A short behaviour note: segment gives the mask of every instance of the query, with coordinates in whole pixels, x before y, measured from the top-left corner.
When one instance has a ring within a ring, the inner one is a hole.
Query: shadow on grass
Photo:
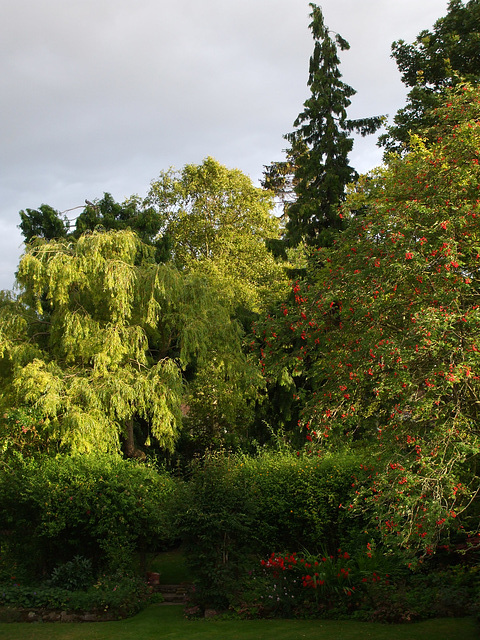
[[[179,584],[187,582],[192,582],[192,577],[186,565],[182,548],[178,548],[168,551],[150,555],[147,558],[147,570],[160,573],[160,584]]]

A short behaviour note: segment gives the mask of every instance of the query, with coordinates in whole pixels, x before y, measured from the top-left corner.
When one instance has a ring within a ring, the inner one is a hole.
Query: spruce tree
[[[312,11],[310,28],[314,39],[314,50],[310,60],[308,84],[312,93],[294,123],[295,130],[284,137],[290,144],[286,157],[293,162],[293,188],[295,193],[294,202],[286,203],[287,223],[287,234],[290,244],[297,245],[303,241],[313,246],[330,245],[331,230],[342,228],[342,221],[338,213],[338,206],[344,199],[346,185],[356,179],[357,173],[349,163],[348,156],[353,146],[353,139],[350,134],[355,131],[363,135],[374,133],[382,123],[382,117],[374,117],[356,120],[347,120],[347,110],[351,103],[350,98],[357,92],[341,80],[339,50],[349,50],[349,43],[337,34],[332,38],[326,25],[320,8],[311,2]],[[268,182],[269,169],[267,167],[265,184]],[[282,163],[278,163],[280,174]]]

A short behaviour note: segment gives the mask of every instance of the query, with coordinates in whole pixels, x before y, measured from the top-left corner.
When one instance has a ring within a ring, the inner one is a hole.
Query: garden
[[[480,617],[480,487],[478,463],[480,447],[480,275],[480,90],[458,72],[449,88],[426,79],[428,101],[418,84],[409,96],[418,116],[416,130],[406,109],[389,130],[385,165],[360,178],[348,164],[352,130],[372,134],[382,119],[345,120],[352,89],[339,80],[337,50],[349,47],[339,35],[333,40],[318,6],[311,4],[314,47],[308,84],[312,93],[289,136],[288,160],[266,167],[264,188],[255,188],[248,177],[207,157],[202,164],[162,172],[144,201],[135,196],[119,205],[109,194],[85,207],[72,229],[50,206],[20,212],[26,248],[17,272],[18,293],[1,292],[0,303],[0,638],[103,638],[158,637],[160,624],[167,637],[277,638],[474,638]],[[478,10],[478,1],[449,3],[448,20],[436,23],[434,33],[448,43],[444,33]],[[432,56],[425,33],[413,48],[396,48],[404,69]],[[175,584],[187,598],[182,606],[166,606],[165,590]],[[273,214],[274,198],[283,198],[284,223]],[[412,127],[407,141],[400,134],[406,124]]]

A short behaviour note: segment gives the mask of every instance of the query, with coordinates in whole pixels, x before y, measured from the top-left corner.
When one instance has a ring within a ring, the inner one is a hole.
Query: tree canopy
[[[181,410],[184,389],[182,371],[191,362],[200,363],[229,353],[236,357],[241,353],[238,328],[208,282],[195,274],[182,274],[171,264],[154,264],[151,247],[143,244],[132,231],[84,234],[75,241],[67,239],[47,242],[38,240],[29,245],[20,263],[17,277],[24,290],[18,302],[3,301],[0,340],[2,390],[0,397],[1,412],[7,414],[12,407],[32,409],[40,420],[43,444],[50,442],[53,447],[79,451],[98,450],[103,451],[116,450],[123,439],[132,451],[132,421],[137,418],[147,422],[151,435],[163,448],[172,449],[179,433],[182,419]],[[7,420],[3,426],[15,442]]]
[[[263,336],[262,363],[267,377],[282,381],[302,400],[304,426],[310,440],[322,442],[322,447],[367,444],[380,455],[378,465],[382,472],[373,487],[373,500],[384,531],[391,531],[407,545],[431,545],[442,526],[453,526],[455,516],[471,505],[480,488],[478,476],[474,471],[480,443],[479,429],[480,367],[478,340],[480,318],[479,277],[480,92],[466,85],[457,91],[447,90],[446,103],[435,111],[436,124],[427,143],[417,136],[410,141],[411,152],[403,158],[394,155],[386,166],[360,181],[343,210],[345,216],[362,205],[364,215],[352,218],[346,230],[337,235],[333,248],[316,250],[306,280],[294,283],[294,302],[277,315],[269,317],[258,333]]]
[[[60,213],[48,205],[42,204],[37,210],[28,208],[19,212],[21,221],[19,227],[27,243],[36,237],[43,238],[47,240],[58,238],[67,237],[69,226],[66,216],[62,218]]]
[[[407,98],[407,105],[398,111],[391,126],[379,139],[380,143],[388,151],[402,151],[409,142],[410,133],[423,133],[436,122],[432,108],[436,105],[439,95],[448,87],[464,81],[476,84],[480,78],[480,0],[450,0],[447,14],[436,21],[432,30],[422,30],[411,45],[400,39],[392,44],[392,54],[402,75],[402,80],[407,87],[411,88]]]
[[[277,262],[267,247],[268,241],[279,237],[280,230],[279,221],[273,214],[273,201],[272,194],[254,186],[249,177],[236,169],[228,169],[209,156],[200,165],[188,164],[180,171],[171,170],[163,172],[152,184],[148,200],[156,208],[161,223],[163,236],[171,249],[172,258],[179,268],[191,273],[203,273],[217,282],[219,293],[234,306],[242,306],[257,311],[265,306],[285,289],[286,282],[283,268]]]
[[[338,212],[338,206],[344,200],[346,186],[358,176],[355,170],[350,164],[348,156],[353,147],[352,131],[365,135],[373,133],[381,126],[382,117],[375,117],[353,120],[347,119],[347,110],[351,103],[350,98],[357,92],[341,80],[338,51],[349,50],[349,44],[337,33],[333,39],[324,21],[322,11],[317,5],[310,3],[312,10],[310,27],[314,40],[314,50],[310,59],[308,84],[311,94],[304,104],[304,110],[299,114],[294,123],[295,130],[284,137],[291,144],[287,152],[287,162],[275,163],[266,169],[264,184],[278,193],[293,188],[294,196],[286,205],[286,233],[290,243],[297,246],[302,241],[317,246],[330,243],[329,230],[342,228],[342,221]]]

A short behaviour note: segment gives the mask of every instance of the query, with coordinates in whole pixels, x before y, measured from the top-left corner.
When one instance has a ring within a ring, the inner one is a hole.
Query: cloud
[[[200,161],[208,154],[259,179],[263,165],[281,157],[285,142],[281,136],[289,131],[308,94],[306,84],[312,44],[307,0],[80,0],[4,0],[1,4],[3,34],[0,43],[0,72],[2,76],[0,189],[2,234],[0,240],[0,288],[11,288],[19,254],[18,210],[46,203],[62,211],[110,191],[118,200],[135,193],[144,194],[161,169]],[[393,113],[401,106],[406,93],[390,55],[390,42],[401,37],[411,41],[422,28],[430,28],[435,20],[446,13],[447,0],[368,0],[325,0],[321,3],[327,24],[350,41],[351,49],[342,56],[343,78],[358,91],[349,114],[353,117]],[[351,161],[362,171],[380,162],[381,153],[372,139],[356,148]]]

